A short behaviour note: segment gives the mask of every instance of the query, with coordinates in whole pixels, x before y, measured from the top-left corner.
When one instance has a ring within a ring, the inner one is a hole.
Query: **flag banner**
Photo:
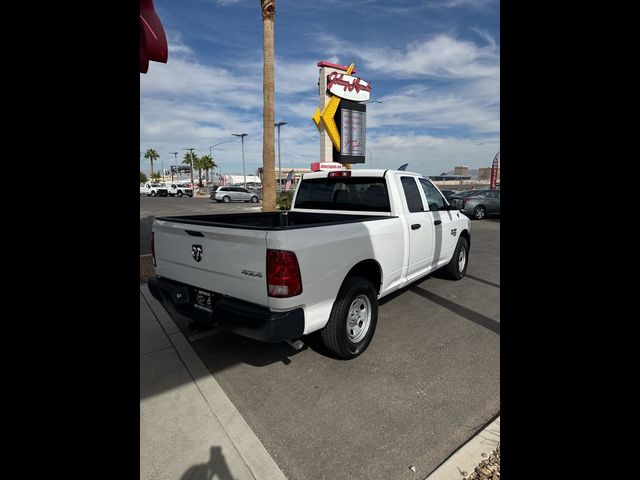
[[[286,182],[284,191],[288,191],[291,187],[293,176],[294,170],[291,170],[288,174],[286,180]]]

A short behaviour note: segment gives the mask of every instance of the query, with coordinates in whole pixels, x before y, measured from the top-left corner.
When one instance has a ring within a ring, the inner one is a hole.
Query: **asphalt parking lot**
[[[341,361],[329,358],[315,334],[306,339],[309,348],[296,352],[287,344],[265,344],[230,334],[192,331],[186,324],[178,324],[201,359],[289,479],[422,479],[500,412],[500,273],[500,219],[473,221],[468,276],[457,282],[431,276],[381,301],[377,330],[368,351],[353,361]],[[201,198],[142,198],[140,208],[142,255],[144,226],[150,228],[153,217],[158,215],[260,211],[260,206],[245,204],[218,204]]]

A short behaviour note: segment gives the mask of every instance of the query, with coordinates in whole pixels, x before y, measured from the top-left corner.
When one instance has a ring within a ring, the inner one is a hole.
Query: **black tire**
[[[179,190],[177,193],[178,197],[182,197],[183,196],[183,192]]]
[[[258,198],[256,196],[252,196],[250,200],[251,203],[256,203],[258,202]]]
[[[154,197],[156,196],[156,192],[155,191],[151,191],[151,196]]]
[[[481,206],[477,206],[474,210],[472,215],[473,219],[480,220],[484,218],[486,214],[486,210],[485,207]]]
[[[222,199],[222,202],[227,203],[231,202],[230,201],[230,197],[226,196],[225,195]]]
[[[335,356],[342,359],[352,359],[364,352],[369,345],[376,329],[378,313],[377,293],[370,281],[361,277],[351,276],[346,278],[335,301],[327,324],[321,331],[321,337],[326,348]],[[363,311],[364,319],[358,316],[353,317],[349,314],[359,315]]]
[[[442,272],[446,278],[454,280],[460,280],[465,276],[468,265],[469,257],[469,244],[466,238],[460,237],[458,241],[452,257],[450,261],[446,266],[442,268]],[[462,263],[461,259],[461,251],[464,259]],[[461,269],[460,264],[464,263]]]

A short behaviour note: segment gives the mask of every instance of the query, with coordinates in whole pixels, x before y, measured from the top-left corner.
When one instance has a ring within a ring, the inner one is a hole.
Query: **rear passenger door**
[[[242,189],[239,187],[230,187],[230,194],[231,200],[235,201],[239,201],[242,200],[242,192],[241,194]]]
[[[408,212],[406,216],[409,226],[409,253],[407,273],[407,279],[410,280],[430,269],[431,263],[433,258],[434,238],[433,232],[434,228],[432,214],[425,209],[421,194],[415,176],[401,176],[400,179],[406,205]]]
[[[487,201],[487,213],[496,214],[500,214],[500,192],[496,190],[497,191],[491,191],[487,192],[486,203]]]

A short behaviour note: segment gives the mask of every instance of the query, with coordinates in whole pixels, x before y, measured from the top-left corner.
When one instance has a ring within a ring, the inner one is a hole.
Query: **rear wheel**
[[[183,196],[183,192],[179,190],[177,193],[178,197],[182,197]]]
[[[226,196],[224,196],[222,200],[225,203],[229,203],[230,201],[230,197]]]
[[[467,239],[463,237],[460,237],[451,260],[442,270],[446,277],[455,280],[459,280],[463,278],[466,272],[468,264],[469,250],[469,245]]]
[[[473,218],[479,220],[483,219],[485,217],[486,211],[485,207],[481,206],[479,206],[474,209],[473,214]]]
[[[151,194],[152,197],[155,197],[156,196],[156,192],[154,191],[152,191]]]
[[[324,344],[329,351],[336,356],[343,359],[352,359],[364,352],[370,343],[376,328],[378,312],[377,295],[375,290],[370,281],[361,277],[352,276],[346,279],[341,288],[334,304],[327,324],[321,332],[321,336]]]

